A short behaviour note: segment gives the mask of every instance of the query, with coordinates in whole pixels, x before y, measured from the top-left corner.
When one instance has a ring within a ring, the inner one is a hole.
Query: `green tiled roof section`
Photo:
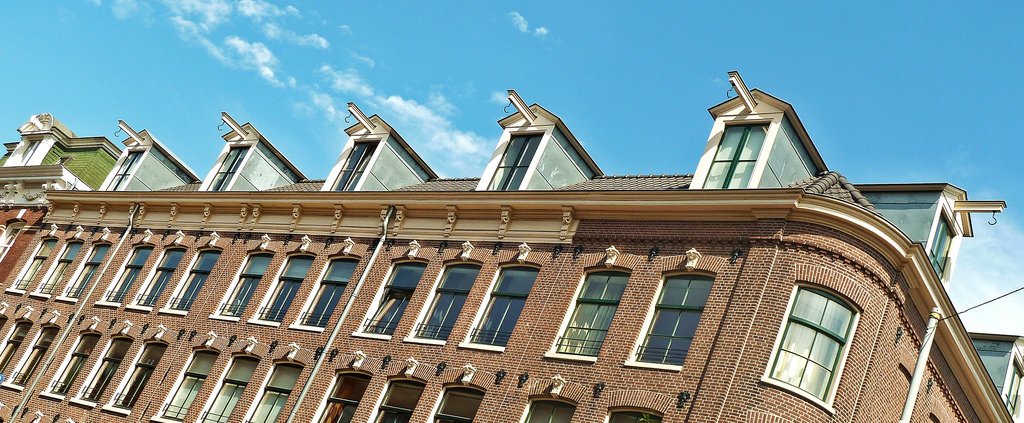
[[[62,157],[70,157],[74,158],[66,163],[65,167],[93,189],[98,189],[115,165],[117,158],[112,156],[106,151],[100,147],[90,148],[66,148],[59,145],[54,145],[43,159],[42,165],[57,164]]]
[[[3,166],[11,155],[12,153],[13,152],[8,152],[1,157],[0,158],[0,166]]]

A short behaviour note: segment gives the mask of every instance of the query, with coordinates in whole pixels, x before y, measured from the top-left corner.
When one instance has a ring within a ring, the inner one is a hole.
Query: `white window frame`
[[[5,350],[19,323],[25,322],[29,323],[29,333],[32,329],[34,325],[35,326],[31,320],[25,320],[13,319],[13,324],[9,330],[8,330],[3,342],[0,346],[0,355]],[[9,379],[9,375],[4,375],[8,377],[6,377],[3,385],[7,385],[7,379]],[[22,344],[19,345],[19,349],[26,344],[22,340]],[[24,354],[23,350],[20,354]],[[14,368],[18,368],[17,364]]]
[[[27,291],[15,288],[19,281],[23,279],[29,270],[36,256],[40,253],[43,246],[46,242],[52,240],[58,243],[61,241],[55,238],[47,236],[40,239],[40,241],[33,250],[32,254],[28,257],[27,261],[23,264],[22,268],[12,282],[11,286],[6,289],[7,292],[24,294]],[[50,261],[51,257],[48,256],[43,262],[40,267],[40,271],[47,261]]]
[[[130,154],[134,152],[139,152],[141,153],[134,165],[134,169],[128,169],[130,170],[126,175],[125,180],[130,182],[142,167],[145,160],[149,155],[149,151],[152,147],[151,145],[149,146],[143,146],[128,148],[125,150],[116,162],[102,184],[100,190],[103,191],[111,191],[110,185],[112,184],[117,171]]]
[[[276,254],[272,251],[266,252],[256,252],[248,254],[237,269],[231,283],[220,301],[216,304],[214,309],[208,317],[212,319],[234,322],[239,322],[242,316],[230,316],[222,314],[221,309],[231,298],[240,284],[240,277],[243,271],[248,265],[254,256],[263,255],[270,255],[270,261],[259,282],[266,278],[266,271],[270,269],[270,266]],[[254,292],[253,297],[258,294]],[[252,298],[250,298],[250,303],[252,302]]]
[[[369,305],[365,314],[358,324],[357,329],[350,334],[353,336],[374,339],[391,340],[395,334],[390,335],[371,333],[365,331],[365,322],[373,316],[378,310],[386,288],[389,284],[396,268],[401,265],[411,263],[418,263],[430,265],[422,261],[410,260],[401,260],[392,263],[379,284],[377,289]],[[408,308],[411,303],[411,296],[410,301],[403,313],[403,318],[409,310]],[[420,288],[419,283],[413,293]],[[420,281],[424,278],[421,274]],[[426,273],[426,267],[423,272]]]
[[[30,293],[31,295],[43,298],[50,298],[52,294],[46,294],[42,292],[42,288],[49,280],[53,275],[59,262],[67,251],[70,245],[76,243],[84,247],[84,242],[76,239],[72,239],[68,240],[65,240],[61,246],[59,252],[51,262],[46,271],[34,289]],[[68,265],[69,268],[74,265],[74,262],[79,260],[77,254]],[[62,281],[55,281],[55,284],[59,284]],[[80,254],[82,250],[80,246],[78,254]],[[65,279],[67,276],[67,270],[65,270]]]
[[[102,407],[104,410],[116,412],[125,415],[130,415],[134,410],[122,408],[115,405],[118,396],[122,395],[123,391],[126,387],[137,366],[142,355],[148,346],[152,345],[161,344],[165,346],[164,356],[166,354],[171,345],[157,341],[150,341],[148,342],[142,342],[129,366],[123,367],[124,361],[122,361],[122,366],[119,366],[119,371],[124,370],[130,370],[121,376],[121,380],[114,391],[109,401]],[[152,377],[147,384],[153,380]],[[154,367],[154,375],[155,373],[156,367]],[[161,361],[163,360],[163,356],[161,356]],[[135,342],[131,345],[134,347]]]
[[[258,325],[279,327],[285,320],[278,322],[261,319],[262,310],[269,305],[281,283],[281,278],[285,269],[293,258],[300,257],[307,257],[311,258],[311,265],[303,279],[300,283],[300,288],[295,295],[298,296],[302,291],[302,284],[306,283],[309,277],[309,269],[313,269],[319,259],[316,256],[311,254],[297,252],[286,255],[280,266],[276,269],[274,278],[268,289],[263,292],[262,297],[254,314],[247,322]],[[295,303],[295,297],[288,308],[291,308]]]
[[[355,267],[348,283],[346,283],[344,290],[348,291],[349,287],[353,283],[352,278],[357,276],[355,271],[358,267],[360,262],[359,258],[350,256],[334,256],[327,257],[322,268],[319,273],[315,283],[308,292],[300,314],[287,328],[316,332],[323,332],[326,328],[304,325],[303,322],[303,315],[310,312],[315,305],[316,297],[332,264],[337,261],[349,261],[355,263]],[[339,304],[345,295],[344,291],[339,299]]]
[[[782,110],[778,110],[762,101],[758,106],[759,111],[746,111],[745,106],[741,104],[732,109],[720,113],[714,123],[704,151],[694,172],[694,176],[689,189],[703,189],[711,168],[714,158],[718,151],[727,126],[742,125],[767,125],[767,131],[750,176],[747,186],[734,189],[754,188],[758,186],[767,164],[767,155],[771,150],[780,129],[785,116]]]
[[[17,238],[24,230],[28,223],[18,220],[7,223],[4,228],[0,237],[0,262],[4,259],[13,246],[14,243]],[[22,209],[19,214],[19,217],[24,214],[25,209]]]
[[[89,389],[95,380],[94,380],[102,366],[104,360],[110,349],[115,341],[121,339],[128,340],[130,343],[128,351],[135,346],[135,340],[128,337],[119,337],[115,336],[108,339],[108,340],[101,352],[97,357],[92,367],[86,376],[85,381],[70,401],[85,405],[92,407],[96,407],[98,403],[84,398],[85,391]],[[123,365],[124,360],[121,361]]]
[[[437,289],[450,267],[466,264],[477,266],[479,272],[483,267],[478,263],[474,262],[458,263],[453,262],[444,265],[434,279],[427,297],[423,305],[418,313],[414,324],[403,340],[405,342],[444,346],[448,340],[439,340],[416,337],[417,328],[423,321],[432,305],[437,293]]]
[[[277,369],[281,366],[297,367],[299,370],[299,376],[296,382],[288,396],[290,401],[295,393],[295,388],[303,378],[302,376],[306,369],[305,367],[298,363],[290,362],[276,362],[271,365],[269,370],[265,374],[256,396],[254,396],[242,422],[247,422],[252,419],[262,400],[267,391],[266,391],[269,381]],[[282,415],[286,415],[285,409],[284,408],[278,418]],[[295,405],[292,406],[294,410]]]
[[[472,343],[472,337],[473,330],[483,323],[482,320],[485,316],[487,306],[490,301],[499,279],[502,274],[507,268],[518,267],[532,267],[540,271],[539,267],[523,264],[508,264],[497,267],[490,281],[481,303],[478,306],[473,320],[469,330],[462,340],[457,346],[461,348],[475,349],[487,351],[504,352],[506,347]]]
[[[539,163],[540,158],[553,137],[552,133],[557,126],[553,123],[539,123],[539,118],[537,124],[519,127],[510,127],[505,129],[493,154],[485,169],[480,181],[476,189],[478,191],[498,191],[490,188],[495,175],[513,137],[541,136],[537,149],[530,161],[523,179],[519,187],[507,191],[523,191],[528,186]]]
[[[188,251],[185,247],[169,246],[161,249],[160,253],[153,265],[146,274],[146,276],[136,293],[130,300],[126,297],[122,302],[127,304],[124,308],[145,311],[152,311],[153,306],[145,306],[140,304],[138,297],[149,290],[154,281],[158,268],[166,256],[169,251],[179,250],[183,252],[183,260],[188,253]]]
[[[97,272],[93,274],[93,279],[98,274],[103,262],[108,260],[112,257],[108,257],[113,249],[111,244],[104,242],[93,242],[90,246],[86,254],[82,258],[74,271],[68,279],[69,284],[76,282],[81,275],[89,259],[95,251],[96,247],[106,245],[108,249],[103,258],[98,265]],[[62,289],[60,294],[55,297],[55,300],[73,303],[77,303],[80,298],[72,298],[68,295],[73,285],[65,284],[66,286]],[[94,280],[88,283],[93,283],[98,282]]]
[[[151,248],[150,254],[140,270],[141,277],[141,272],[152,257],[152,250],[155,250],[155,246],[145,243],[141,243],[131,247],[130,251],[126,254],[124,258],[120,263],[118,271],[108,285],[100,294],[100,298],[96,300],[95,305],[113,307],[118,307],[125,303],[130,293],[131,292],[125,292],[125,298],[122,298],[122,302],[113,302],[107,301],[107,293],[113,290],[119,283],[126,270],[126,266],[135,255],[138,249],[143,248]],[[153,268],[149,270],[152,272]]]
[[[843,305],[849,308],[853,315],[846,342],[839,354],[837,365],[827,391],[827,398],[823,400],[797,387],[770,377],[780,350],[783,335],[790,319],[791,314],[798,292],[803,289],[827,292],[841,299],[844,298],[827,287],[804,283],[796,283],[793,288],[780,324],[778,328],[776,338],[764,372],[761,378],[761,382],[801,397],[823,408],[828,412],[834,415],[836,411],[832,405],[836,396],[848,356],[856,331],[861,313],[853,304],[847,302]]]
[[[569,401],[564,400],[557,397],[540,397],[536,398],[530,398],[525,407],[518,421],[520,423],[526,423],[528,417],[531,409],[534,404],[538,402],[555,402],[560,403],[567,404],[574,407],[574,411],[573,415],[575,416],[575,411],[579,408],[578,404],[575,404]],[[609,417],[606,416],[606,421]]]
[[[578,305],[580,294],[588,276],[594,273],[607,272],[617,272],[627,275],[627,284],[622,295],[625,296],[625,289],[629,287],[629,281],[633,276],[632,272],[615,268],[607,269],[598,269],[586,269],[579,281],[572,297],[569,306],[557,333],[552,341],[548,350],[544,353],[544,357],[593,363],[597,361],[600,354],[600,349],[597,356],[586,356],[561,353],[557,352],[558,344],[558,340],[564,333]],[[610,332],[611,325],[614,321],[614,314],[609,324],[608,332]],[[619,305],[621,305],[622,297],[619,297]],[[618,305],[615,313],[617,314]]]
[[[164,408],[173,400],[179,389],[181,389],[181,385],[188,370],[193,363],[198,353],[207,352],[211,352],[216,355],[213,366],[207,376],[203,383],[205,387],[211,373],[222,355],[220,351],[210,349],[198,348],[192,350],[188,360],[180,370],[173,384],[162,402],[160,403],[155,412],[149,419],[167,423],[182,423],[180,421],[164,417],[165,413]],[[193,400],[193,407],[196,403],[195,398]]]
[[[396,378],[388,380],[378,395],[378,396],[371,411],[370,417],[367,421],[368,423],[373,422],[375,423],[379,417],[380,408],[389,388],[396,382],[412,382],[424,385],[422,392],[419,399],[416,404],[416,407],[419,407],[421,402],[424,400],[424,396],[428,393],[428,384],[425,382],[417,379],[409,378]],[[362,400],[359,404],[362,405]]]
[[[52,389],[54,386],[64,374],[71,361],[73,355],[82,342],[84,336],[97,336],[97,346],[102,338],[102,334],[96,332],[84,331],[79,333],[78,337],[72,346],[68,351],[57,370],[46,386],[42,390],[39,394],[53,398],[64,399],[67,394],[71,392],[70,389],[64,394],[53,393]],[[88,359],[88,356],[83,363],[83,370]],[[82,375],[81,370],[76,379]]]
[[[0,385],[19,391],[23,390],[25,386],[14,385],[12,376],[16,374],[20,374],[30,354],[25,354],[36,347],[37,343],[41,337],[43,330],[48,327],[58,327],[58,337],[60,329],[58,326],[43,324],[35,328],[36,332],[30,343],[22,343],[21,346],[27,346],[27,349],[20,351],[20,356],[17,363],[13,368],[15,371],[11,372]],[[43,357],[40,362],[41,365],[45,357]]]
[[[259,357],[242,354],[230,355],[230,359],[227,364],[223,369],[212,391],[208,397],[199,413],[197,423],[206,420],[202,417],[209,412],[223,388],[224,382],[228,373],[237,360],[244,359],[256,360],[256,365],[251,376],[249,381],[244,388],[242,394],[238,402],[240,402],[248,390],[249,386],[253,386],[252,380],[259,373],[262,361]],[[236,403],[230,414],[234,414],[238,407],[238,403]]]
[[[681,371],[686,362],[682,365],[661,364],[644,362],[637,360],[637,354],[644,341],[647,337],[651,328],[656,310],[665,286],[668,279],[676,277],[703,277],[710,278],[713,290],[716,276],[710,274],[695,272],[674,272],[662,275],[653,297],[648,306],[643,325],[634,343],[629,355],[623,364],[624,366],[676,371]],[[704,316],[704,312],[702,309],[700,321],[702,321]],[[706,301],[704,309],[708,308]],[[699,330],[699,320],[697,329]]]
[[[342,370],[334,372],[332,379],[325,393],[320,400],[312,421],[317,422],[321,422],[327,409],[328,402],[339,380],[340,376],[347,374],[358,374],[370,378],[371,383],[373,375],[355,370],[348,370],[342,369]],[[366,398],[366,391],[369,391],[369,385],[364,393],[363,398]],[[361,399],[358,404],[362,406],[365,402]]]

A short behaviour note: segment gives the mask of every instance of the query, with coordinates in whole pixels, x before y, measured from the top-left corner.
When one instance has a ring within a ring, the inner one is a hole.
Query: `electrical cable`
[[[990,303],[1008,296],[1018,292],[1024,290],[1024,286],[1021,287],[981,303],[940,319],[942,321],[953,317],[958,316],[972,310]]]

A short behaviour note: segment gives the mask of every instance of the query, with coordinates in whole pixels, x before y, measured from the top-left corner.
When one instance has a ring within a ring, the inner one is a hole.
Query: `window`
[[[377,146],[377,143],[371,142],[366,142],[362,143],[355,143],[342,169],[337,183],[333,191],[351,191],[355,190],[361,176],[365,171],[369,161]]]
[[[98,373],[94,377],[88,388],[83,393],[83,399],[95,402],[99,400],[111,382],[122,362],[132,342],[130,339],[120,338],[115,338],[111,342],[106,353],[101,362]]]
[[[276,421],[280,414],[301,373],[302,368],[297,366],[283,364],[277,366],[272,373],[269,381],[258,401],[258,405],[253,415],[249,420],[250,423],[272,423]]]
[[[210,187],[210,191],[222,191],[227,190],[228,185],[233,177],[237,172],[241,164],[245,152],[248,151],[249,147],[238,147],[229,149],[229,150],[219,169],[215,175]]]
[[[660,416],[643,412],[630,411],[626,412],[613,412],[610,416],[609,423],[660,423],[662,420]]]
[[[739,125],[735,126],[727,126],[712,163],[704,185],[704,189],[737,188],[747,188],[756,161],[768,129],[768,125]]]
[[[405,263],[395,266],[389,281],[385,288],[377,310],[365,324],[365,331],[369,333],[392,335],[404,312],[409,300],[417,285],[425,269],[426,265],[422,263]]]
[[[31,322],[18,322],[14,328],[0,356],[0,374],[8,374],[7,369],[13,357],[16,355],[28,333],[31,328]]]
[[[75,259],[82,245],[82,242],[72,242],[65,245],[63,253],[58,260],[56,265],[50,274],[45,283],[40,286],[38,292],[48,295],[52,295],[57,285],[64,277],[68,268]]]
[[[140,151],[133,151],[128,153],[128,155],[118,168],[111,182],[109,190],[112,191],[117,191],[126,187],[128,182],[128,177],[135,167],[144,152]]]
[[[16,222],[10,223],[3,229],[2,235],[0,235],[0,260],[2,260],[10,250],[18,236],[24,228],[25,224],[22,222]]]
[[[490,190],[516,190],[520,188],[541,140],[541,134],[522,136],[514,136],[509,141],[490,184]]]
[[[525,423],[570,423],[576,407],[567,403],[552,401],[536,401],[532,403],[528,414]]]
[[[586,278],[579,295],[575,309],[562,337],[558,339],[557,352],[560,353],[589,356],[597,356],[628,280],[629,274],[617,272],[598,272],[589,274]]]
[[[355,269],[357,262],[350,260],[336,260],[331,262],[315,296],[310,310],[303,315],[302,321],[305,326],[326,327]]]
[[[32,156],[37,150],[41,143],[41,141],[37,140],[28,141],[22,155],[22,165],[28,165],[29,161]]]
[[[425,385],[421,383],[410,381],[395,381],[389,385],[378,412],[377,423],[408,423],[413,411],[417,404],[423,392]]]
[[[1021,386],[1022,378],[1024,378],[1024,370],[1014,362],[1012,373],[1010,375],[1010,385],[1003,395],[1004,397],[1004,401],[1011,415],[1016,416],[1019,405],[1020,399],[1019,391]]]
[[[417,337],[441,340],[447,340],[458,317],[480,268],[474,265],[457,265],[450,266],[445,270],[444,275],[438,287],[432,304],[427,313],[425,321],[418,326]]]
[[[816,290],[801,288],[797,292],[785,326],[781,344],[777,352],[770,375],[774,379],[796,387],[824,401],[828,396],[842,355],[850,336],[854,313],[849,307],[832,295]]]
[[[217,250],[201,251],[190,272],[189,276],[179,297],[173,298],[170,303],[170,308],[175,310],[188,311],[191,307],[209,276],[214,266],[222,253]]]
[[[57,242],[55,239],[47,239],[42,242],[23,274],[22,278],[16,282],[14,288],[22,291],[26,290],[31,282],[35,279],[43,264],[52,252]]]
[[[216,395],[210,410],[203,414],[203,423],[223,423],[228,421],[237,403],[249,382],[258,363],[254,358],[241,357],[234,360],[227,373]]]
[[[100,338],[97,334],[82,335],[71,355],[70,359],[60,376],[56,380],[50,392],[60,395],[64,395],[68,392],[80,373],[85,363],[95,348]]]
[[[178,267],[185,250],[183,249],[172,249],[165,251],[163,257],[156,269],[154,277],[145,294],[140,294],[137,299],[137,304],[150,307],[155,304],[170,280],[173,274]]]
[[[135,249],[131,257],[125,266],[120,280],[114,289],[108,292],[105,298],[108,302],[119,303],[123,300],[127,293],[138,278],[144,265],[148,259],[152,251],[153,247],[140,247]]]
[[[532,288],[538,273],[537,269],[526,267],[514,267],[503,269],[493,290],[481,324],[473,330],[471,339],[473,343],[499,346],[506,346],[508,341],[524,307],[527,296]]]
[[[308,272],[313,260],[313,257],[303,256],[297,256],[289,259],[281,275],[275,291],[269,304],[260,311],[260,320],[279,322],[283,320],[293,300]]]
[[[338,375],[333,389],[327,400],[327,405],[320,423],[351,423],[354,414],[366,390],[371,378],[366,375],[350,373],[346,373]]]
[[[434,418],[435,423],[471,423],[476,415],[482,401],[484,393],[474,389],[462,388],[451,388],[446,391],[442,399],[438,410]]]
[[[940,217],[931,244],[930,258],[933,268],[940,277],[942,276],[949,260],[949,252],[952,239],[954,235],[950,227],[948,220],[944,217]]]
[[[57,327],[51,326],[43,328],[39,336],[28,357],[22,366],[20,371],[12,376],[12,383],[19,386],[24,386],[31,378],[53,342],[59,330]]]
[[[165,405],[163,417],[181,421],[185,418],[190,408],[208,376],[217,358],[217,353],[209,351],[198,351],[194,356],[185,372],[182,380],[178,385],[173,394],[169,403]]]
[[[230,300],[221,307],[222,315],[238,317],[243,313],[256,289],[271,259],[272,255],[252,255],[249,259],[240,276]]]
[[[70,298],[80,298],[81,294],[91,281],[98,269],[111,245],[103,244],[94,246],[90,255],[74,282],[67,289],[66,296]]]
[[[712,285],[712,279],[707,277],[693,276],[676,276],[667,278],[663,285],[649,329],[643,343],[637,352],[637,361],[661,364],[682,365],[689,349]]]
[[[129,409],[133,407],[145,388],[152,375],[154,370],[158,364],[166,350],[167,345],[160,343],[150,343],[145,345],[142,353],[127,383],[120,394],[114,401],[114,405],[118,407]]]

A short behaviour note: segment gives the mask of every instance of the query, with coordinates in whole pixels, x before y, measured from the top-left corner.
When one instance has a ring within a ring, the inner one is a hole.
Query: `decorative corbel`
[[[447,210],[447,214],[446,218],[444,231],[443,236],[445,237],[449,237],[457,219],[457,207],[453,205],[446,206]]]
[[[176,217],[178,213],[178,207],[179,207],[177,203],[171,203],[169,212],[169,216],[167,224],[167,228],[170,228]]]
[[[347,255],[351,254],[351,253],[353,249],[356,244],[352,239],[351,237],[347,237],[346,239],[342,241],[343,247],[341,251],[341,253]]]
[[[499,224],[497,234],[497,238],[502,239],[504,238],[510,225],[510,222],[512,218],[512,210],[511,206],[503,205],[501,208],[501,212],[499,218]]]
[[[146,203],[138,203],[138,209],[136,219],[137,222],[140,222],[144,220],[147,211],[147,207]]]
[[[255,348],[258,344],[258,340],[255,337],[251,336],[246,339],[247,344],[244,350],[247,354],[252,354]]]
[[[203,345],[207,347],[212,347],[214,343],[218,338],[219,336],[213,331],[211,331],[207,333],[208,337],[206,341],[205,341]]]
[[[471,364],[467,364],[463,366],[463,373],[461,379],[460,378],[461,383],[466,384],[470,383],[478,370]]]
[[[689,271],[694,271],[697,262],[703,255],[694,248],[691,248],[685,252],[686,260],[685,264],[685,268]]]
[[[102,321],[98,316],[94,316],[90,318],[91,323],[89,325],[87,329],[91,331],[96,331],[98,326]]]
[[[388,216],[389,208],[388,206],[384,206],[380,212],[380,218],[378,222],[378,234],[384,234],[386,230],[384,226]]]
[[[163,335],[169,330],[166,326],[162,324],[158,324],[156,333],[154,333],[153,338],[153,339],[162,340]]]
[[[408,244],[407,256],[410,258],[415,258],[420,250],[421,246],[415,239]]]
[[[287,359],[293,361],[296,359],[297,355],[301,349],[300,345],[294,342],[288,343],[289,351],[286,356]]]
[[[353,368],[360,368],[368,357],[366,353],[365,353],[360,350],[354,353],[355,357],[356,357],[351,364]]]
[[[183,231],[179,230],[175,232],[175,237],[173,241],[172,241],[174,245],[181,245],[185,237],[185,233]]]
[[[111,231],[108,227],[104,227],[101,231],[102,235],[100,236],[100,240],[107,241],[111,233]]]
[[[561,390],[563,389],[566,383],[565,379],[559,375],[555,375],[551,380],[550,390],[550,394],[556,396],[560,395]]]
[[[34,307],[30,306],[26,306],[22,309],[26,311],[24,313],[21,317],[22,319],[31,320],[31,313],[35,311]]]
[[[255,225],[258,221],[261,215],[262,209],[262,204],[252,204],[251,207],[252,207],[251,214],[251,218],[249,222],[250,225]]]
[[[238,224],[237,225],[237,230],[241,230],[246,223],[249,212],[249,204],[242,204],[240,208]]]
[[[204,227],[208,223],[212,213],[212,205],[209,203],[204,203],[203,207],[204,206],[202,214],[203,216],[201,225]]]
[[[466,260],[470,258],[471,254],[475,247],[469,241],[465,241],[462,245],[462,252],[460,256],[461,260]]]
[[[560,240],[565,240],[567,236],[570,225],[574,217],[573,215],[574,209],[570,206],[562,206],[562,218],[560,230]]]
[[[611,266],[615,265],[616,261],[620,254],[620,252],[615,246],[611,246],[606,249],[606,256],[604,265]]]
[[[333,220],[332,220],[330,232],[335,233],[342,219],[343,215],[344,207],[339,204],[334,204],[335,207],[333,215]]]
[[[411,377],[420,363],[413,357],[409,357],[406,361],[406,365],[404,373],[407,377]]]
[[[125,319],[123,322],[123,326],[119,332],[120,334],[128,336],[130,331],[132,328],[134,324],[129,320]]]
[[[51,223],[50,230],[48,234],[50,236],[55,236],[59,228],[56,224],[57,223]]]
[[[300,240],[300,244],[299,249],[302,252],[307,252],[313,241],[308,235],[304,235]]]
[[[399,230],[403,227],[406,209],[404,205],[396,206],[396,212],[392,222],[391,232],[391,236],[397,236]]]
[[[108,208],[108,206],[106,202],[101,202],[99,207],[98,214],[96,221],[97,223],[101,222],[104,218],[107,212]]]
[[[261,242],[258,247],[262,250],[267,250],[272,239],[268,234],[263,234],[261,238],[260,237]]]
[[[210,235],[210,239],[207,244],[208,246],[212,247],[216,247],[216,245],[221,237],[216,231],[212,231]]]
[[[151,229],[147,229],[143,232],[144,238],[143,236],[142,242],[148,243],[154,234]]]
[[[302,207],[298,204],[293,204],[291,215],[291,221],[289,225],[289,231],[294,231],[295,228],[301,217]]]
[[[56,324],[56,320],[62,315],[59,311],[55,310],[50,310],[51,317],[48,319],[47,323],[52,324]]]
[[[79,225],[75,227],[75,232],[73,236],[76,239],[81,239],[84,229],[81,225]]]
[[[72,215],[70,220],[73,222],[76,221],[79,214],[81,210],[81,203],[76,201],[73,206],[72,211]]]
[[[0,315],[6,315],[7,309],[8,309],[10,305],[6,302],[4,301],[0,301]]]
[[[525,241],[518,246],[519,253],[517,257],[517,261],[522,262],[526,261],[527,258],[532,249]]]

